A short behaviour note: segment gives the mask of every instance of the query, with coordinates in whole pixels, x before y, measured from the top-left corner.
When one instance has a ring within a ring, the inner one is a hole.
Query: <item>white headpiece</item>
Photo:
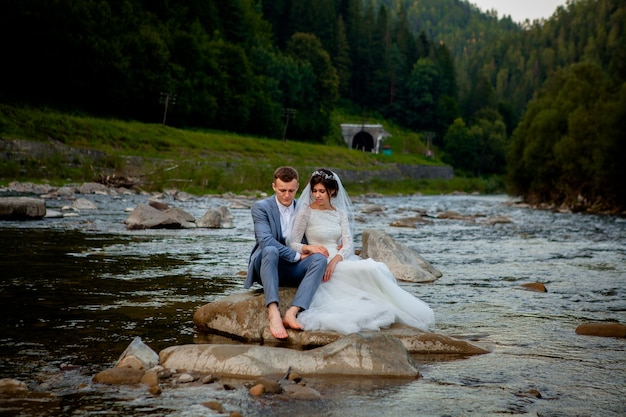
[[[311,177],[316,176],[320,176],[326,179],[336,179],[335,177],[336,173],[328,174],[326,172],[318,170],[315,170],[311,175]]]

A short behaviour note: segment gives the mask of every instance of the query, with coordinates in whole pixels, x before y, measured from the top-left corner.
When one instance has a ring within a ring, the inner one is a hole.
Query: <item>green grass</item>
[[[384,168],[388,163],[431,165],[441,165],[441,161],[425,159],[425,146],[419,134],[404,130],[378,117],[368,117],[366,123],[380,123],[393,135],[384,142],[392,146],[393,154],[387,155],[358,152],[347,148],[342,141],[339,123],[359,123],[359,117],[342,109],[333,114],[333,131],[326,139],[324,145],[255,137],[218,131],[183,130],[158,124],[149,124],[60,113],[52,110],[14,107],[0,104],[0,138],[25,140],[85,150],[81,153],[27,154],[17,159],[0,161],[0,183],[5,184],[12,181],[46,182],[60,185],[69,182],[93,181],[103,175],[115,175],[141,178],[143,188],[150,191],[176,188],[195,194],[234,192],[271,192],[270,184],[274,167],[281,165],[292,165],[302,173],[323,166],[337,169],[358,170],[375,170]],[[352,185],[356,192],[370,192],[411,194],[417,192],[428,194],[456,191],[481,192],[500,191],[492,185],[502,181],[456,178],[450,181],[432,180],[386,182]],[[95,156],[86,150],[101,152]]]

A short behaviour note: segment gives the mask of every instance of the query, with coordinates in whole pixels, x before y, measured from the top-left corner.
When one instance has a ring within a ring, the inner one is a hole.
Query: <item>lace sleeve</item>
[[[311,211],[310,207],[307,205],[296,211],[293,221],[292,229],[287,243],[289,247],[299,253],[302,253],[302,249],[304,245],[302,242],[308,223],[310,217]]]
[[[344,210],[338,209],[340,215],[341,233],[341,241],[342,247],[339,253],[345,261],[347,259],[354,256],[354,248],[353,241],[350,228],[350,223],[347,215]]]

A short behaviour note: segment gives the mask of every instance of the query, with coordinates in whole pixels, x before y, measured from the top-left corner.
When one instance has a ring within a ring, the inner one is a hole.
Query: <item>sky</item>
[[[531,21],[542,18],[549,18],[555,11],[559,5],[565,6],[567,0],[468,0],[468,2],[475,5],[484,12],[494,9],[498,12],[498,17],[502,17],[506,15],[510,15],[513,21],[520,23],[528,19]]]

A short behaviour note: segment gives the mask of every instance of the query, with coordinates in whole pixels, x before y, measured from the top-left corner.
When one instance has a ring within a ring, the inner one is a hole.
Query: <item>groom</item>
[[[300,254],[285,245],[289,235],[296,202],[295,195],[299,187],[297,170],[286,166],[275,169],[272,185],[275,194],[254,204],[251,210],[254,226],[256,243],[250,256],[247,276],[244,288],[250,288],[254,282],[259,282],[263,287],[271,334],[278,339],[288,338],[287,328],[302,329],[302,325],[297,320],[297,315],[300,311],[308,308],[314,294],[322,280],[328,262],[322,254]],[[279,309],[279,286],[298,287],[294,298],[283,319]]]

